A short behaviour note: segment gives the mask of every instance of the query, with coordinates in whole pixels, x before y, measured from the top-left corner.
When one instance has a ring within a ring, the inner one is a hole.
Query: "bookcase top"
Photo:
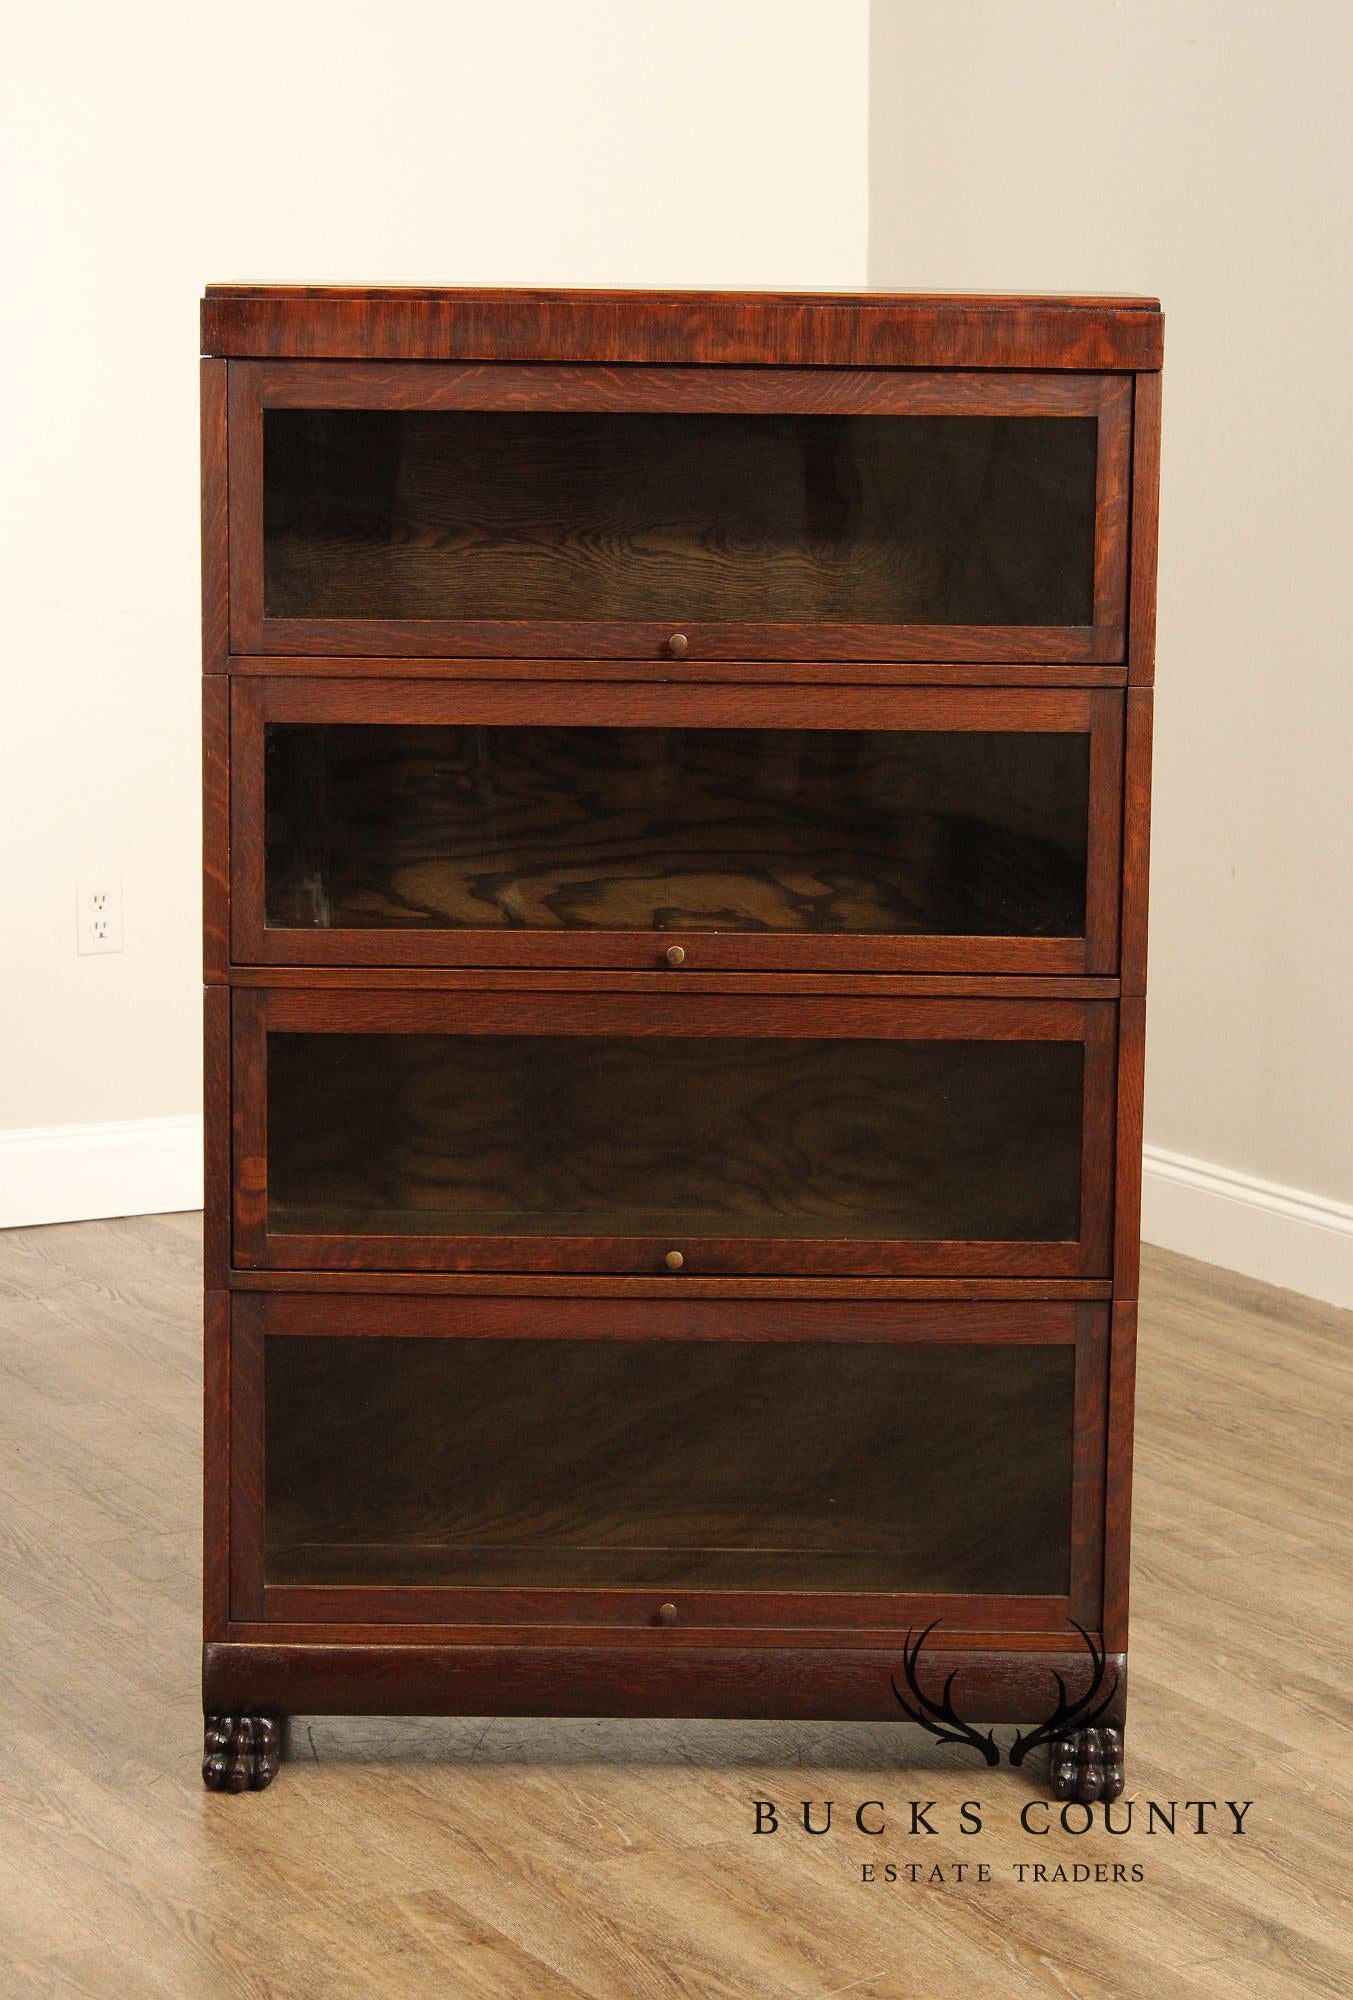
[[[876,367],[1149,370],[1161,366],[1163,319],[1156,299],[1113,295],[1032,296],[864,291],[830,293],[307,286],[216,284],[207,286],[202,303],[202,353],[223,358],[358,360],[560,362]]]

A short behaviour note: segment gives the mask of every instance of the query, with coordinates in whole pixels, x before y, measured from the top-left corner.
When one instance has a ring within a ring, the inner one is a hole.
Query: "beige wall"
[[[5,1128],[148,1119],[195,1111],[198,1083],[197,295],[208,279],[830,287],[865,282],[867,0],[690,0],[664,10],[623,0],[396,0],[236,0],[212,9],[189,0],[89,1],[27,10],[5,44],[14,88],[7,114],[11,232],[6,243],[4,717],[0,741],[0,846],[5,918],[0,928],[0,1136]],[[75,956],[75,876],[107,867],[124,876],[127,945],[121,958]],[[13,1154],[10,1173],[21,1184],[28,1155]]]
[[[876,0],[839,0],[689,0],[667,9],[618,0],[400,0],[236,0],[224,10],[167,0],[31,9],[6,49],[17,84],[3,135],[12,200],[5,315],[4,729],[0,731],[0,1222],[194,1199],[195,1133],[98,1153],[77,1198],[61,1147],[36,1158],[28,1130],[191,1115],[198,1106],[196,299],[205,279],[1147,289],[1165,298],[1168,323],[1149,1134],[1156,1147],[1333,1200],[1353,1196],[1349,911],[1350,669],[1335,631],[1349,548],[1349,179],[1343,154],[1353,12],[1342,0]],[[127,950],[118,958],[75,956],[75,875],[101,868],[124,877]],[[1234,1250],[1180,1225],[1182,1245],[1243,1266],[1251,1211],[1238,1208]],[[1331,1218],[1352,1270],[1353,1208]]]
[[[1155,1146],[1336,1200],[1353,1198],[1353,932],[1349,894],[1353,821],[1353,635],[1349,612],[1353,187],[1347,153],[1353,92],[1353,9],[1343,0],[875,0],[871,68],[871,284],[881,287],[1141,291],[1161,296],[1167,315],[1147,1137]]]

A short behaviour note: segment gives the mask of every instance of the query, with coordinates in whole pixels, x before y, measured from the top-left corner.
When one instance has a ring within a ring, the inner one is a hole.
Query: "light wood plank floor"
[[[1142,1800],[1253,1799],[1243,1834],[1163,1837],[1021,1833],[1017,1819],[1037,1783],[933,1744],[909,1726],[314,1719],[296,1730],[298,1754],[267,1793],[222,1799],[200,1789],[198,1692],[198,1221],[177,1216],[9,1232],[0,1249],[0,1993],[193,1999],[197,1996],[471,1996],[674,2000],[674,1996],[1080,1996],[1332,1996],[1353,1990],[1344,1888],[1353,1812],[1342,1722],[1348,1709],[1347,1353],[1353,1318],[1157,1253],[1147,1257],[1142,1329],[1128,1793]],[[1018,1882],[1018,1863],[1140,1863],[1142,1883]],[[860,1883],[863,1860],[942,1867],[945,1882]],[[800,1800],[836,1800],[839,1828],[812,1839],[789,1816]],[[869,1840],[849,1823],[855,1804],[883,1798],[890,1832]],[[906,1835],[910,1799],[936,1799],[937,1837]],[[753,1838],[751,1799],[786,1808],[778,1836]],[[984,1801],[984,1832],[962,1838],[956,1808],[965,1797]]]

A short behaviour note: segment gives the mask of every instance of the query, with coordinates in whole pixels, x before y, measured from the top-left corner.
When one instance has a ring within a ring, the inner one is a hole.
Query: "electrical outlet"
[[[122,887],[120,877],[98,875],[79,879],[77,883],[77,952],[82,955],[120,953],[123,949],[123,918]]]

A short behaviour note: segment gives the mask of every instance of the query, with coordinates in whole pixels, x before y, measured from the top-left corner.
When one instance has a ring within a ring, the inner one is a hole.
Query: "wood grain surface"
[[[1161,321],[1154,300],[515,293],[215,287],[203,307],[203,378],[207,927],[209,1109],[205,1695],[222,1715],[303,1709],[630,1714],[651,1743],[660,1717],[892,1717],[880,1591],[898,1620],[941,1616],[962,1702],[1005,1720],[1047,1712],[1051,1667],[1087,1672],[1069,1620],[1097,1627],[1125,1671],[1137,1280],[1145,900]],[[622,1994],[1061,1992],[1117,1994],[1099,1922],[1065,1965],[1048,1954],[1069,1912],[911,1893],[891,1936],[938,1916],[945,1949],[873,1961],[823,1940],[787,1961],[724,1836],[690,1922],[690,1834],[676,1837],[676,1893],[642,1867],[607,1901],[594,1955],[569,1927],[501,1922],[471,1863],[451,1869],[470,1953],[356,1928],[351,1989]],[[1269,1664],[1312,1564],[1274,1571],[1251,1644],[1231,1534],[1208,1515],[1188,1339],[1225,1344],[1227,1390],[1242,1395],[1256,1301],[1232,1294],[1216,1327],[1177,1311],[1166,1424],[1188,1417],[1188,1509],[1173,1486],[1159,1517],[1195,1566],[1184,1597],[1215,1604],[1218,1640]],[[80,1586],[109,1634],[122,1634],[145,1560],[115,1589],[90,1576],[102,1541],[133,1543],[136,1499],[83,1464],[104,1412],[94,1385],[79,1408]],[[185,1915],[152,1920],[248,1991],[299,1993],[315,1959],[340,1995],[322,1921],[278,1960],[203,1916],[199,1874]],[[99,1963],[60,1943],[16,1959],[19,1990],[198,1990],[200,1968],[118,1956],[133,1927],[120,1900]],[[164,1348],[157,1257],[183,1225],[127,1225],[140,1264],[119,1284],[101,1233],[91,1320],[128,1359]],[[469,1834],[498,1879],[568,1913],[594,1888],[577,1846],[517,1853],[487,1811]],[[1260,1993],[1337,1990],[1317,1932],[1284,1916],[1241,1961]],[[266,724],[374,739],[348,769],[332,753],[264,794]],[[1211,1968],[1179,1894],[1160,1900],[1182,1949],[1123,1909],[1143,1974]],[[1090,758],[1019,797],[1009,769],[973,767],[984,731]],[[868,824],[870,769],[908,709],[907,826]],[[788,789],[726,754],[771,727],[804,737]],[[68,1404],[36,1405],[56,1444],[22,1463],[54,1523]],[[1185,1770],[1218,1705],[1209,1684],[1160,1784],[1199,1787]],[[1254,1946],[1262,1896],[1248,1880],[1217,1936]],[[58,1298],[93,1233],[47,1232]],[[25,1540],[0,1594],[57,1581]],[[655,746],[676,730],[685,752],[654,811]],[[674,1853],[651,1819],[604,1854]],[[1140,1315],[1143,1392],[1151,1386],[1150,1284]],[[339,1895],[372,1880],[359,1837]],[[1184,1665],[1206,1680],[1195,1615]],[[969,1932],[1000,1944],[962,1967]],[[955,1457],[960,1414],[981,1449]],[[158,1601],[138,1636],[165,1639]],[[1014,1077],[1047,1054],[1059,1076]],[[534,742],[504,759],[495,731]],[[528,1822],[546,1813],[518,1772]],[[825,768],[857,733],[850,771]]]
[[[701,1591],[1067,1594],[1069,1576],[1074,1353],[1067,1345],[685,1341],[343,1339],[314,1333],[267,1342],[265,1406],[268,1436],[265,1577],[271,1583],[648,1589],[657,1601]]]
[[[254,990],[234,989],[235,1262],[301,1268],[659,1271],[676,1235],[693,1273],[1104,1275],[1108,1269],[1115,1025],[1112,1007],[1076,1002],[764,998],[750,1024],[744,1004],[730,996]],[[274,1036],[295,1073],[281,1097],[270,1082],[266,1042]],[[900,1066],[892,1081],[854,1065],[850,1045],[869,1046],[869,1063]],[[993,1235],[1002,1213],[1043,1233],[1017,1240]],[[979,1090],[948,1090],[965,1064],[987,1065]],[[975,1225],[974,1235],[925,1235],[944,1218]],[[428,1061],[452,1064],[443,1079],[405,1073]],[[819,1116],[842,1086],[844,1125]],[[539,1046],[547,1087],[532,1082],[532,1047]],[[693,1098],[691,1079],[708,1071],[710,1097]],[[1071,1214],[1080,1219],[1072,1235],[1053,1235]],[[485,1073],[461,1073],[457,1051]],[[270,1170],[283,1172],[270,1204]],[[267,1137],[275,1114],[280,1152]],[[916,1125],[904,1112],[916,1091]]]
[[[255,374],[265,408],[301,410],[523,410],[772,415],[1044,416],[1096,415],[1120,400],[1129,378],[1115,374],[909,368],[841,368],[507,364],[332,363],[276,361],[260,365]]]
[[[237,678],[231,701],[232,950],[238,965],[420,965],[654,967],[678,941],[686,980],[715,967],[890,972],[1114,972],[1118,956],[1122,699],[1106,690],[734,687],[548,686],[495,681],[342,680]]]
[[[1109,296],[1028,297],[983,295],[652,292],[614,290],[532,291],[211,285],[202,301],[202,352],[225,356],[381,359],[688,363],[1085,369],[1155,369],[1161,365],[1162,319],[1155,299]]]
[[[0,1815],[0,1985],[7,1993],[135,2000],[247,1992],[257,2000],[611,2000],[858,1995],[864,2000],[1039,2000],[1050,1993],[1120,2000],[1341,2000],[1353,1977],[1342,1899],[1353,1790],[1332,1745],[1353,1686],[1336,1624],[1351,1517],[1337,1478],[1352,1317],[1148,1250],[1142,1288],[1129,1791],[1139,1799],[1254,1799],[1243,1838],[1156,1838],[1022,1834],[1017,1815],[1039,1795],[1040,1773],[986,1768],[904,1722],[298,1718],[283,1773],[268,1792],[238,1800],[203,1792],[198,1678],[199,1278],[196,1218],[185,1216],[12,1231],[0,1237],[0,1479],[3,1483]],[[980,1848],[993,1880],[862,1887],[864,1860],[954,1862]],[[1144,1881],[1055,1887],[1015,1879],[1015,1862],[1110,1864],[1131,1849]],[[837,1832],[809,1839],[799,1820],[801,1801],[835,1799]],[[881,1796],[890,1807],[887,1838],[856,1832],[854,1805]],[[935,1839],[906,1838],[908,1799],[937,1799]],[[777,1838],[751,1836],[752,1798],[785,1806]],[[984,1800],[984,1834],[959,1841],[957,1802]]]
[[[1064,734],[596,728],[277,723],[266,731],[266,921],[272,929],[547,929],[1084,936],[1087,847],[1089,746],[1084,736]]]
[[[916,371],[826,375],[816,390],[803,371],[606,369],[450,370],[409,383],[389,368],[306,381],[308,366],[234,360],[229,378],[230,630],[234,654],[671,659],[674,630],[682,659],[1117,663],[1124,656],[1132,404],[1124,377]],[[338,407],[310,407],[329,382]]]
[[[268,1228],[276,1234],[662,1235],[1063,1241],[1079,1235],[1083,1057],[1076,1043],[791,1041],[528,1036],[291,1036],[269,1038]]]
[[[663,956],[660,970],[649,960],[644,969],[596,967],[584,970],[528,966],[518,969],[405,965],[366,966],[234,964],[230,983],[238,989],[261,988],[300,991],[351,990],[408,992],[544,992],[660,994],[671,989],[674,971]],[[680,969],[681,987],[695,995],[756,994],[760,996],[934,998],[953,997],[955,986],[953,974],[823,971],[742,971],[689,963]],[[1115,1001],[1120,987],[1116,979],[978,972],[962,979],[962,993],[973,998]]]
[[[1080,688],[1120,688],[1128,682],[1126,664],[1079,662],[1071,672],[1065,665],[1003,659],[963,660],[929,658],[825,662],[785,659],[681,659],[654,654],[634,660],[536,656],[494,658],[492,673],[510,674],[515,681],[576,686],[632,680],[637,673],[659,686],[796,685],[848,690],[858,687]],[[483,660],[452,653],[396,656],[387,650],[365,658],[360,653],[325,656],[319,667],[327,681],[363,680],[388,676],[439,684],[476,683],[487,672]],[[256,677],[313,677],[317,670],[316,657],[280,652],[266,656],[233,652],[223,664],[237,683]]]
[[[1135,378],[1132,461],[1131,579],[1129,609],[1129,679],[1135,683],[1150,683],[1154,680],[1157,613],[1157,586],[1162,399],[1162,379],[1159,373],[1142,373]]]
[[[1073,626],[1093,623],[1097,427],[1091,417],[867,416],[264,409],[264,615],[276,619],[393,619],[724,622]],[[1120,583],[1108,612],[1121,615]]]
[[[224,361],[203,359],[200,369],[201,440],[200,445],[202,598],[202,648],[204,673],[221,672],[229,649],[229,488],[227,474],[227,365]]]

